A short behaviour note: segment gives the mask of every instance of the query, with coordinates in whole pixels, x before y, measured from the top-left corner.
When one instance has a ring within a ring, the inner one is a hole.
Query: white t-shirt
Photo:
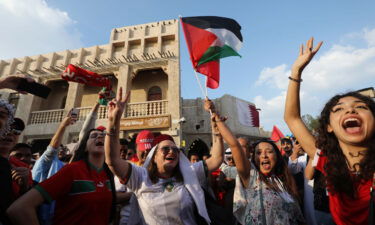
[[[149,178],[146,168],[132,165],[132,170],[129,179],[127,183],[127,187],[134,192],[137,197],[138,202],[146,224],[155,225],[176,225],[180,224],[189,225],[196,225],[196,220],[194,212],[195,206],[193,199],[188,191],[182,182],[176,182],[175,178],[167,179],[161,179],[154,185]],[[202,185],[206,177],[204,167],[202,162],[198,162],[191,165],[196,173],[199,182]]]

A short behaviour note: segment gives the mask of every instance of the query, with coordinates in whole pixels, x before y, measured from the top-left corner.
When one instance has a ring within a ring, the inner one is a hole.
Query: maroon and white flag
[[[238,119],[241,124],[245,126],[255,127],[259,127],[259,113],[256,109],[255,105],[251,104],[248,103],[248,102],[237,99],[236,100],[237,109],[238,115]]]

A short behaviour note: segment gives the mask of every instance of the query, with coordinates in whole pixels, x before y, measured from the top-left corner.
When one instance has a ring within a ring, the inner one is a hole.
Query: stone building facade
[[[88,86],[63,80],[61,76],[67,65],[72,64],[110,78],[114,91],[120,87],[131,92],[131,98],[121,123],[121,128],[130,135],[145,129],[172,135],[178,144],[184,138],[182,144],[188,145],[195,137],[200,135],[206,137],[209,132],[209,117],[203,110],[200,100],[182,100],[181,96],[180,67],[180,41],[178,20],[168,20],[151,23],[112,29],[108,44],[58,52],[23,57],[6,60],[0,60],[0,77],[18,73],[30,74],[37,82],[43,83],[50,87],[52,91],[46,100],[29,94],[23,95],[7,90],[0,90],[1,98],[8,100],[17,106],[16,117],[22,118],[27,126],[20,141],[42,145],[47,144],[55,132],[60,122],[70,109],[79,108],[79,121],[66,130],[63,143],[75,142],[85,117],[97,100],[100,88]],[[257,128],[246,129],[238,126],[233,122],[229,122],[231,127],[239,134],[251,137],[257,137],[262,135]],[[106,125],[106,107],[100,107],[98,116],[97,125]],[[223,112],[231,106],[224,96],[220,102]],[[203,123],[202,128],[193,129],[197,121]],[[196,112],[192,113],[187,107],[195,107]],[[187,123],[181,123],[181,118],[185,116]],[[204,138],[209,143],[208,138]]]

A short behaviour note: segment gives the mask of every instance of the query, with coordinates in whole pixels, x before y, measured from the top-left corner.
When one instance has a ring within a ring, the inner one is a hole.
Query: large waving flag
[[[220,68],[219,59],[230,56],[240,56],[238,52],[242,45],[243,41],[241,31],[240,33],[241,27],[235,20],[229,18],[212,16],[202,16],[198,17],[182,17],[181,22],[193,66],[196,71],[207,76],[208,77],[206,86],[213,89],[218,88],[220,77]]]

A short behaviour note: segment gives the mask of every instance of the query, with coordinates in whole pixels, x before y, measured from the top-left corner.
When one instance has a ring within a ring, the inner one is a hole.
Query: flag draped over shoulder
[[[76,82],[84,84],[91,86],[106,87],[109,91],[111,88],[110,80],[106,77],[100,75],[94,72],[86,70],[76,66],[69,64],[66,69],[61,76],[64,79],[68,81]]]
[[[229,56],[240,56],[238,52],[242,45],[243,41],[241,31],[240,33],[241,27],[235,20],[229,18],[212,16],[202,16],[198,17],[182,17],[181,22],[193,66],[196,71],[207,76],[208,77],[206,86],[213,89],[218,88],[220,76],[220,59]]]

